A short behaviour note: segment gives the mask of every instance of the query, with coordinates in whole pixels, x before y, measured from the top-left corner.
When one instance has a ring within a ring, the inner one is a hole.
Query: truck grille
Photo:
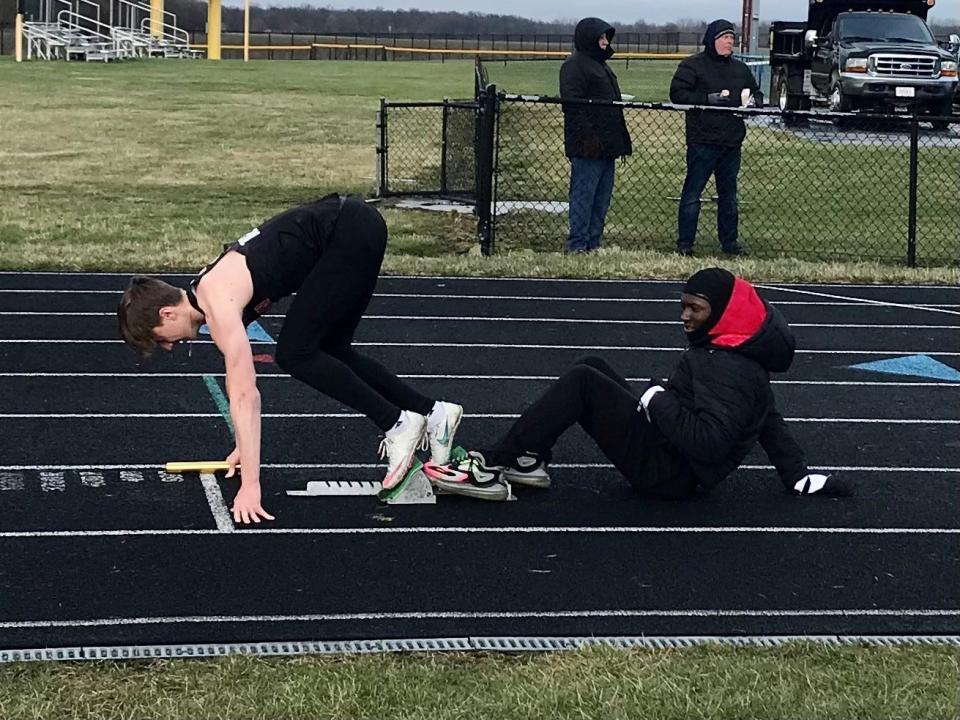
[[[939,74],[937,58],[926,56],[892,55],[888,54],[876,54],[870,56],[870,68],[875,75],[885,77],[914,78],[935,78]]]

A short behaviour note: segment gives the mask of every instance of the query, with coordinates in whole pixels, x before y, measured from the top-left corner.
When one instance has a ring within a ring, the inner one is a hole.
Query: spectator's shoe
[[[483,456],[479,453],[471,452],[466,456],[444,465],[440,465],[429,462],[424,465],[424,472],[434,487],[439,492],[461,495],[485,500],[504,501],[511,498],[510,485],[503,479],[499,468],[486,466]]]
[[[693,247],[677,247],[676,253],[681,256],[691,257],[695,257],[695,253]]]
[[[735,242],[735,244],[721,248],[723,253],[728,256],[748,256],[749,252],[747,248],[741,244]]]
[[[550,488],[551,480],[546,468],[547,462],[541,455],[532,451],[525,451],[523,455],[519,456],[509,465],[501,468],[501,477],[509,483],[523,486],[539,488]]]
[[[389,490],[395,487],[404,478],[414,459],[416,450],[423,445],[425,439],[426,417],[409,411],[404,411],[404,422],[396,432],[390,430],[383,439],[379,447],[380,458],[387,457],[388,462],[387,472],[382,482],[383,490]]]
[[[427,434],[431,456],[430,463],[437,465],[444,465],[450,462],[451,450],[454,446],[454,438],[463,415],[463,408],[459,405],[441,401],[445,414],[445,419],[432,431],[428,430]]]

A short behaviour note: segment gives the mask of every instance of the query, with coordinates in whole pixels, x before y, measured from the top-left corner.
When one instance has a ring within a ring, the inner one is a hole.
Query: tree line
[[[511,35],[529,34],[572,35],[577,19],[566,19],[548,22],[511,15],[489,14],[477,12],[434,12],[417,10],[353,9],[342,10],[320,7],[267,7],[253,5],[251,9],[251,31],[259,32],[338,34],[369,33],[408,35],[412,33],[442,36]],[[614,23],[619,33],[703,33],[707,20],[687,18],[660,24],[638,20],[628,23]],[[207,2],[203,0],[165,0],[165,9],[177,15],[177,24],[186,31],[204,32],[207,19]],[[243,12],[241,8],[224,7],[222,11],[223,31],[238,32],[243,29]],[[937,35],[942,36],[958,30],[960,23],[952,19],[931,19],[930,26]],[[0,0],[0,23],[12,24],[17,7],[17,0]],[[37,12],[38,0],[24,0],[26,13]],[[102,16],[107,16],[109,0],[94,0],[101,6]],[[761,37],[766,35],[770,23],[763,21],[760,28]],[[782,19],[799,20],[803,18],[790,16]],[[740,18],[730,17],[736,24]]]

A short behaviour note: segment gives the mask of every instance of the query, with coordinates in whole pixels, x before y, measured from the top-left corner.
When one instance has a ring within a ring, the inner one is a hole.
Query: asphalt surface
[[[53,647],[480,636],[897,635],[960,635],[960,289],[884,286],[772,286],[761,290],[790,320],[801,346],[792,370],[774,378],[777,401],[813,466],[843,473],[857,484],[857,496],[845,500],[788,496],[761,450],[713,494],[687,503],[657,502],[635,496],[580,429],[568,431],[556,448],[551,490],[516,489],[517,501],[497,504],[444,495],[432,506],[387,506],[371,496],[290,497],[312,479],[368,484],[381,478],[377,430],[369,421],[278,372],[269,342],[255,344],[263,403],[263,504],[278,520],[251,528],[223,521],[238,483],[163,473],[167,460],[222,459],[233,445],[211,388],[223,392],[223,364],[213,345],[202,340],[140,365],[116,337],[115,306],[126,277],[106,274],[0,273],[0,503],[1,649]],[[669,372],[682,350],[677,283],[383,278],[357,335],[358,345],[429,395],[462,403],[467,411],[457,441],[481,447],[503,432],[518,413],[578,357],[599,353],[638,385]],[[282,322],[282,305],[260,323],[275,338]],[[850,367],[889,360],[888,373]]]

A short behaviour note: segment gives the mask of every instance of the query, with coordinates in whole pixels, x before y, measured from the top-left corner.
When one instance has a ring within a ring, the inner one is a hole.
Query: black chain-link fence
[[[446,101],[431,103],[390,103],[382,99],[378,122],[378,186],[380,196],[416,195],[471,199],[475,197],[476,173],[476,160],[477,104],[471,101]]]
[[[767,258],[858,259],[928,265],[952,264],[960,260],[960,130],[947,119],[906,116],[859,116],[753,110],[713,109],[709,112],[740,112],[747,126],[738,185],[739,239],[754,256]],[[569,160],[564,156],[562,107],[560,99],[498,95],[492,86],[474,103],[420,105],[384,103],[382,138],[388,172],[381,174],[381,194],[435,194],[476,198],[479,239],[485,252],[501,249],[563,250],[568,230]],[[604,244],[629,249],[673,250],[676,246],[678,202],[685,175],[684,109],[661,104],[621,103],[634,154],[616,162],[616,183],[604,233]],[[704,192],[697,237],[697,253],[719,252],[716,195],[712,179]]]
[[[747,126],[738,185],[739,237],[754,255],[764,257],[790,256],[823,259],[863,258],[938,264],[960,259],[960,135],[948,127],[935,130],[924,117],[783,116],[775,110],[743,111]],[[502,248],[562,249],[567,231],[567,201],[570,165],[563,151],[563,112],[558,99],[500,96],[499,103],[494,214],[496,243]],[[684,109],[661,105],[625,104],[622,111],[633,142],[633,154],[616,163],[616,184],[604,235],[604,243],[625,248],[670,250],[676,246],[678,205],[685,174]],[[697,239],[700,250],[718,249],[716,198],[712,179],[704,192]],[[709,112],[736,112],[726,108]]]

